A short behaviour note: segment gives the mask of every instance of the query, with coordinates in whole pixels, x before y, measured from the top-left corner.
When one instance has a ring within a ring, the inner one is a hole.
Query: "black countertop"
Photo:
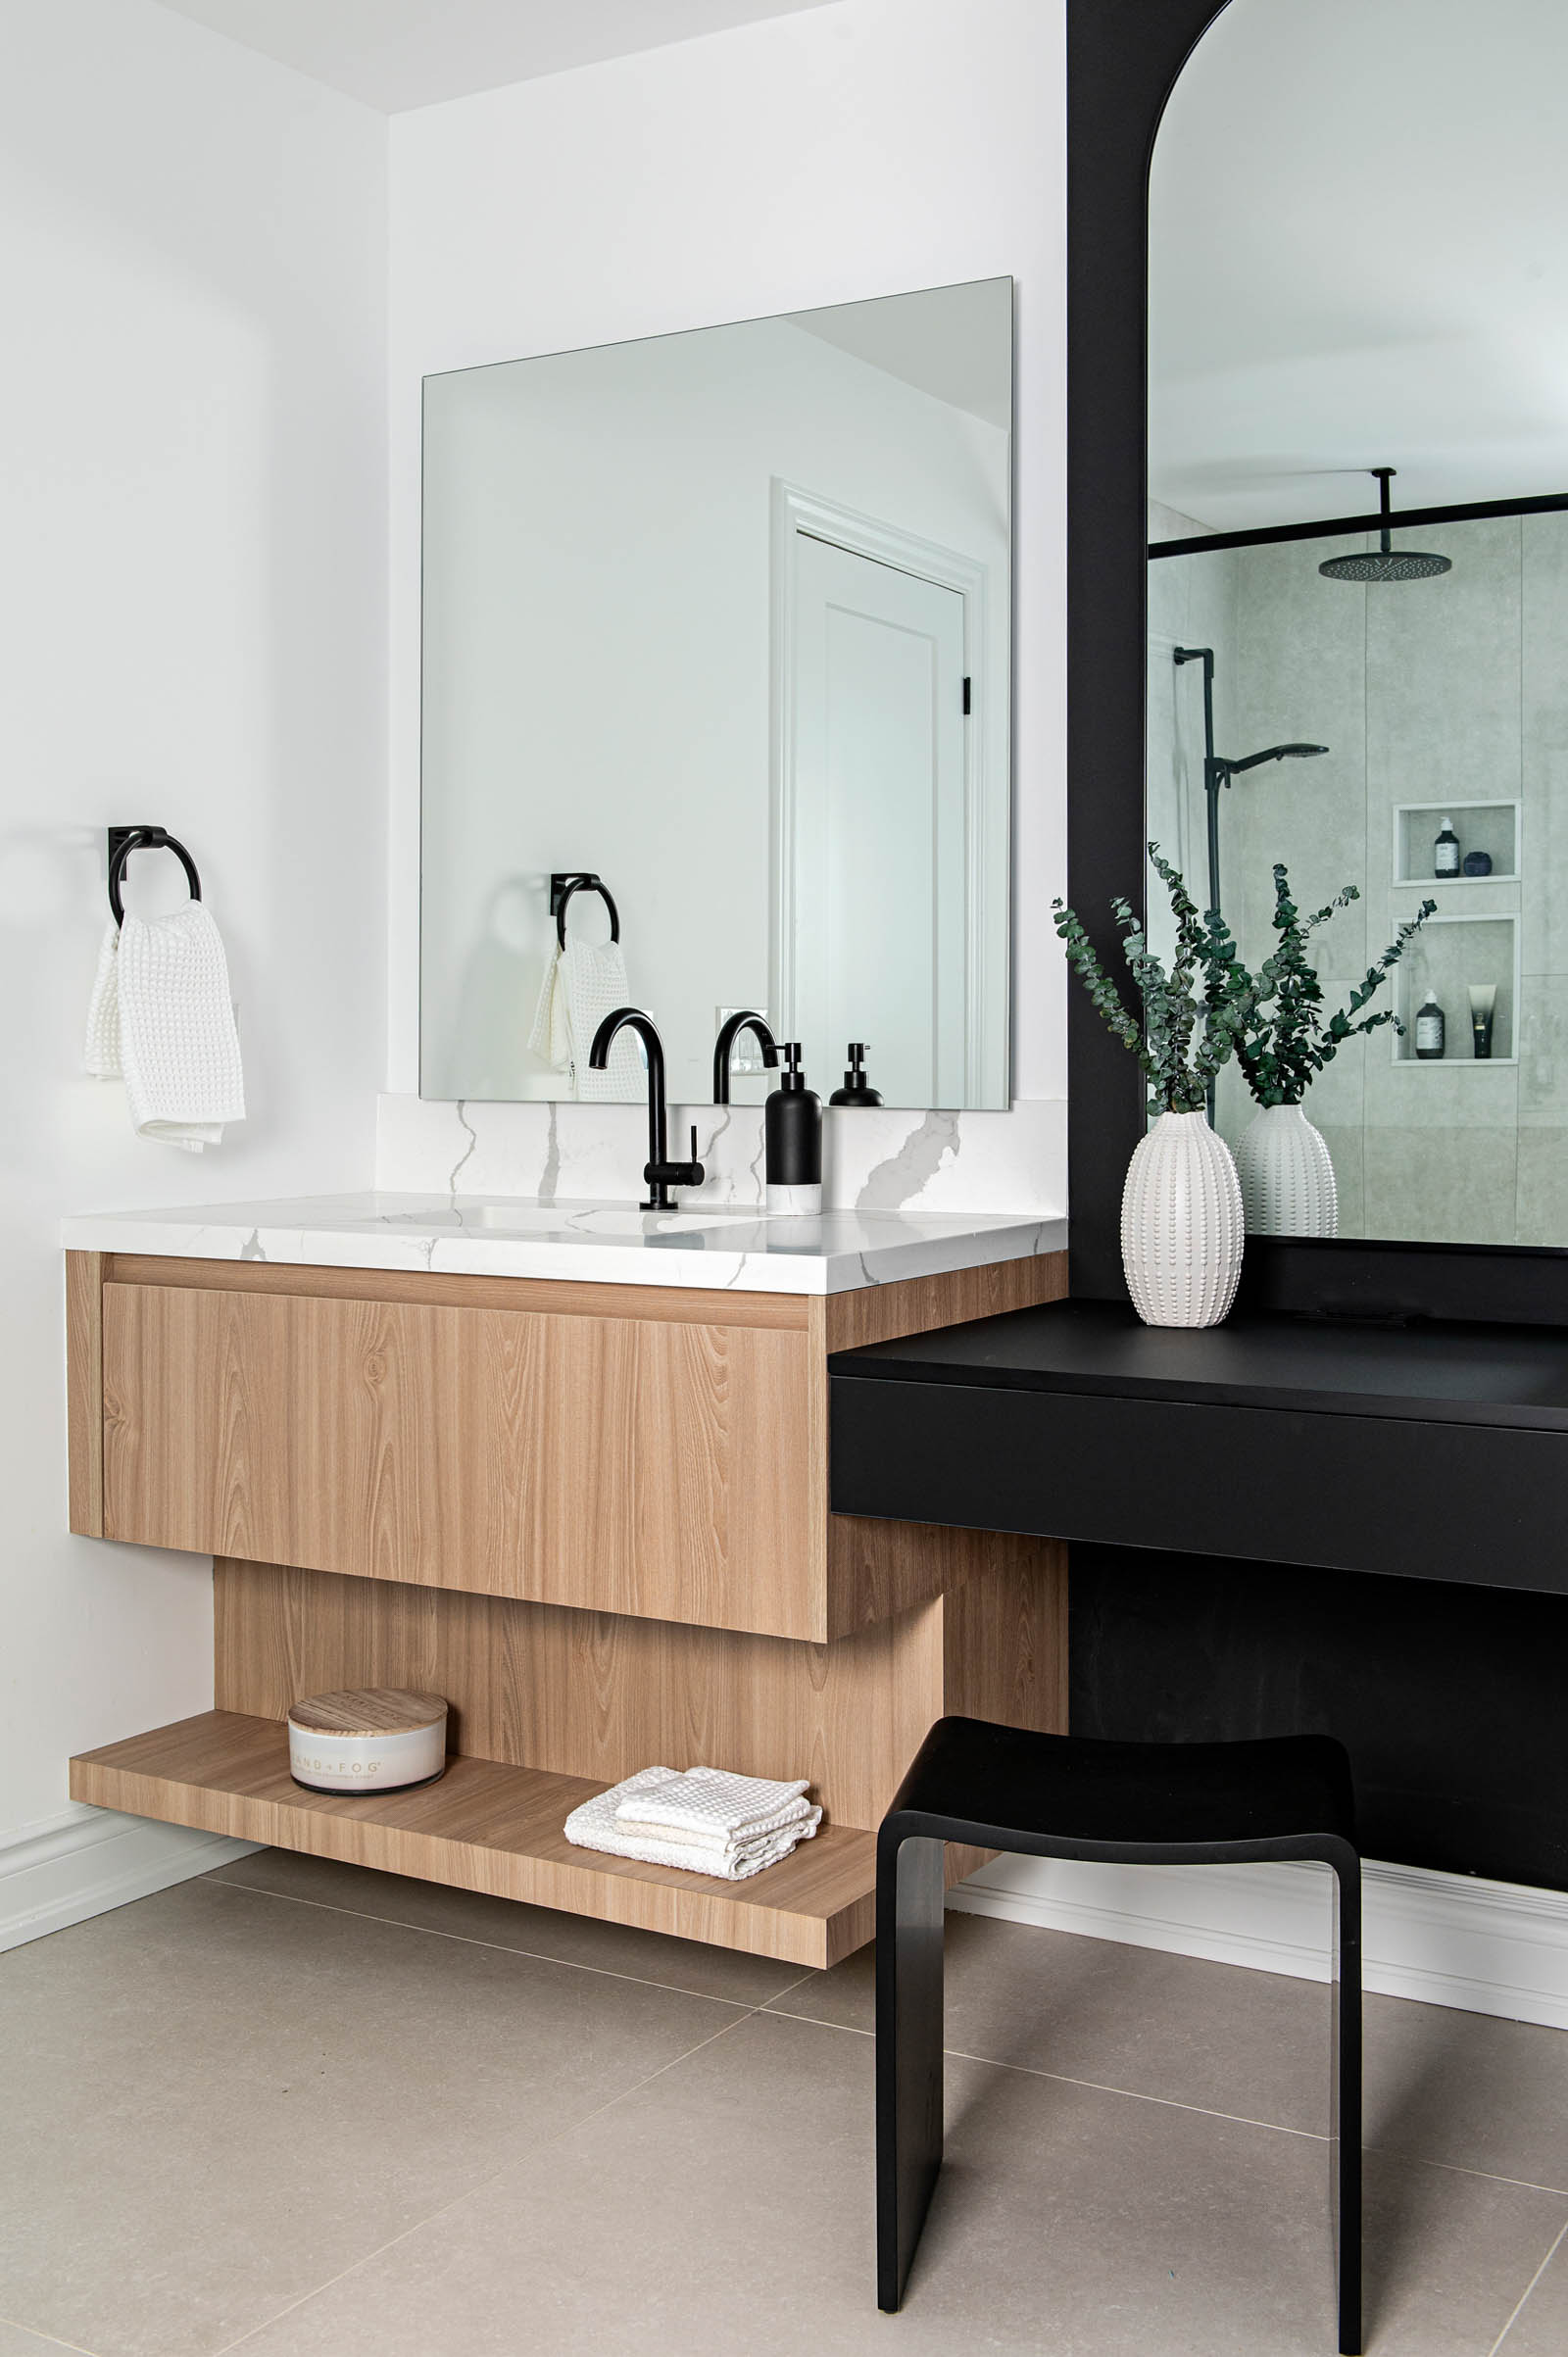
[[[1568,1330],[1428,1320],[1388,1327],[1269,1315],[1235,1315],[1222,1326],[1196,1330],[1146,1327],[1125,1303],[1064,1301],[831,1355],[828,1370],[834,1379],[890,1381],[1363,1416],[1568,1432]]]

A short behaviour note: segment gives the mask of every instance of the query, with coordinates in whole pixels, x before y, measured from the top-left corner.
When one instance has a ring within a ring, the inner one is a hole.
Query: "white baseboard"
[[[1290,1864],[1200,1867],[1107,1866],[1008,1854],[996,1859],[949,1893],[949,1904],[961,1910],[1308,1979],[1328,1979],[1331,1880],[1327,1868]],[[1568,1893],[1369,1861],[1363,1868],[1363,1960],[1365,1989],[1372,1991],[1568,2029]]]
[[[79,1804],[50,1819],[0,1834],[0,1951],[16,1946],[118,1907],[250,1853],[258,1844]]]

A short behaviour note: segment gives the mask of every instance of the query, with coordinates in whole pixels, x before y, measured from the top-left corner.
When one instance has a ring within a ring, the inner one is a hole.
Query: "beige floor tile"
[[[745,2015],[719,2002],[278,1900],[203,1879],[0,1957],[0,2313],[111,2357],[206,2357],[499,2168]]]
[[[801,1967],[435,1884],[277,1849],[264,1849],[219,1870],[209,1878],[588,1968],[744,2004],[759,2004],[801,1979]]]
[[[1320,2357],[1334,2342],[1324,2143],[964,2060],[950,2069],[948,2165],[899,2323],[875,2313],[872,2251],[872,2043],[864,2038],[765,2011],[494,2181],[245,2342],[244,2357],[943,2357],[979,2349],[1081,2357]],[[1485,2357],[1563,2220],[1564,2202],[1544,2193],[1381,2159],[1370,2207],[1376,2246],[1374,2357]]]
[[[1432,2160],[1568,2191],[1568,2033],[1383,1996],[1366,1999],[1367,2070],[1364,2123],[1366,2142]]]
[[[74,2345],[29,2332],[0,2319],[0,2357],[59,2357],[63,2350],[72,2350]],[[84,2357],[93,2357],[93,2353],[87,2351]]]
[[[947,2045],[957,2052],[1319,2134],[1327,2127],[1330,2024],[1328,1991],[1320,1985],[955,1912],[947,1915]],[[772,2009],[867,2031],[874,2028],[874,1949],[869,1947],[772,2000]]]
[[[1568,2347],[1568,2238],[1559,2244],[1527,2296],[1497,2351],[1497,2357],[1560,2357]]]

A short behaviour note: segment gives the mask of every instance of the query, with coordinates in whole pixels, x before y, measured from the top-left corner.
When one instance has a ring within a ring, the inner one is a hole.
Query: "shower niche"
[[[1435,887],[1446,893],[1458,889],[1479,889],[1519,882],[1520,803],[1516,800],[1471,801],[1449,800],[1394,805],[1393,878],[1395,883]],[[1433,871],[1435,838],[1446,818],[1458,839],[1462,871],[1456,876],[1436,876]],[[1491,863],[1487,872],[1476,876],[1463,872],[1462,860],[1474,854],[1484,854]]]
[[[1521,925],[1513,913],[1439,913],[1427,920],[1395,975],[1395,1007],[1402,1029],[1390,1028],[1394,1063],[1431,1073],[1459,1065],[1517,1066],[1517,1021],[1520,1000]],[[1436,1002],[1445,1015],[1445,1051],[1441,1059],[1417,1056],[1416,1011],[1427,1002]],[[1472,1015],[1471,992],[1492,993],[1489,1054],[1479,1053]]]

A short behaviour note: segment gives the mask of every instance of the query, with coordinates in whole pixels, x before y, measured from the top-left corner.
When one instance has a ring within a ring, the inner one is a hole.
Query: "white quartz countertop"
[[[768,1217],[753,1207],[693,1203],[669,1213],[645,1212],[628,1203],[368,1193],[76,1215],[63,1221],[63,1243],[72,1250],[210,1259],[807,1294],[829,1294],[1064,1250],[1067,1221],[1031,1215],[837,1209],[807,1217]]]

